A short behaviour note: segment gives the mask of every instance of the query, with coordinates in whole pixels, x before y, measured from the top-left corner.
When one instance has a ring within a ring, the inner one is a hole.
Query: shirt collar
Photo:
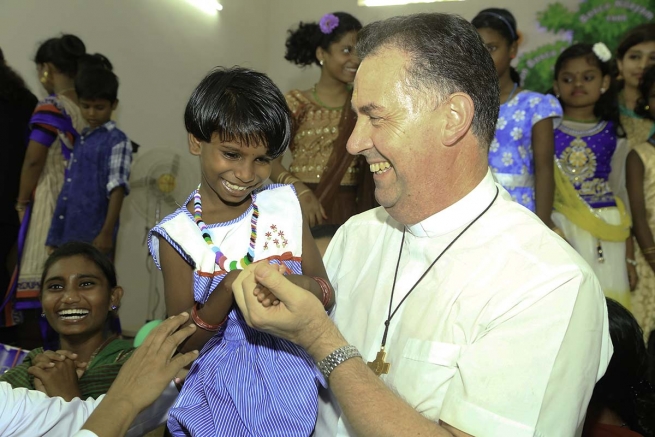
[[[463,198],[447,208],[437,213],[414,225],[407,225],[406,228],[410,233],[417,237],[436,237],[447,234],[469,223],[477,217],[487,207],[496,194],[497,187],[490,169],[487,174],[477,186]]]
[[[92,130],[88,127],[84,128],[82,133],[83,135],[87,135],[91,133],[92,132],[98,131],[103,129],[107,131],[111,131],[112,130],[116,127],[116,123],[112,120],[110,120],[105,123],[97,128]]]

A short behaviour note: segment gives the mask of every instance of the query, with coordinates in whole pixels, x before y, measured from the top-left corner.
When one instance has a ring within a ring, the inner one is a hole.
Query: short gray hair
[[[407,68],[407,82],[411,87],[430,92],[435,92],[437,96],[443,98],[456,92],[462,92],[470,96],[474,103],[474,116],[472,124],[472,131],[482,146],[487,149],[493,139],[499,110],[499,84],[496,70],[492,59],[475,28],[463,18],[455,15],[436,13],[424,13],[397,17],[372,23],[364,27],[358,35],[357,52],[362,61],[368,56],[373,55],[383,47],[396,48],[408,54],[411,59]]]

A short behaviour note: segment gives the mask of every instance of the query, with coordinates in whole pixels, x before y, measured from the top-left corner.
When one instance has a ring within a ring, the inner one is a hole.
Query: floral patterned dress
[[[490,146],[489,155],[489,165],[496,179],[511,195],[513,199],[535,212],[534,167],[534,161],[532,145],[532,129],[534,125],[545,118],[562,117],[562,109],[558,101],[554,96],[523,90],[500,106],[500,112],[496,127],[495,137]]]

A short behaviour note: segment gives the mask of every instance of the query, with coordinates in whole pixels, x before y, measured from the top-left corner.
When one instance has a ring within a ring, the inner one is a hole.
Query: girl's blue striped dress
[[[173,436],[307,436],[311,434],[316,423],[318,387],[324,384],[324,379],[306,352],[294,344],[248,327],[235,305],[228,315],[228,323],[205,346],[191,368],[179,397],[169,413],[168,427]],[[257,235],[255,249],[255,261],[266,259],[284,264],[295,274],[302,274],[301,262],[302,250],[302,215],[295,192],[290,185],[273,185],[256,192],[255,199],[260,213],[257,223]],[[183,206],[167,217],[150,231],[148,240],[151,253],[159,268],[159,240],[165,238],[194,269],[194,299],[203,304],[225,275],[215,263],[215,254],[204,240],[186,205],[193,197],[193,193]],[[231,259],[241,258],[247,251],[250,239],[252,206],[242,215],[231,222],[208,225],[212,241]]]

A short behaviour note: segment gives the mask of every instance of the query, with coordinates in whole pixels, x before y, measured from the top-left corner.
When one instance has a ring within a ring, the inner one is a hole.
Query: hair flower
[[[320,29],[323,34],[330,34],[339,24],[339,18],[333,14],[329,13],[326,14],[320,19],[319,24]]]
[[[597,57],[603,62],[607,62],[611,59],[612,55],[611,52],[605,44],[601,42],[600,42],[593,44],[592,50]]]

